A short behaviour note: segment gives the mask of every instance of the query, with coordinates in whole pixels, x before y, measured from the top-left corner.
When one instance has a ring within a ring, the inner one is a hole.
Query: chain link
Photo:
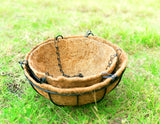
[[[122,53],[121,49],[117,49],[116,52],[116,54],[110,56],[110,61],[109,59],[108,66],[107,65],[106,70],[110,67],[112,63],[114,58],[121,55],[121,51]],[[120,51],[119,55],[118,52],[118,51]]]

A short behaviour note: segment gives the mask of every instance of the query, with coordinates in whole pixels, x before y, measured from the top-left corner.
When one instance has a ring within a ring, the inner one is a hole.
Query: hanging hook
[[[88,30],[85,36],[86,37],[88,37],[90,35],[94,36],[94,35],[91,30]]]
[[[63,40],[63,36],[61,35],[57,35],[55,38],[57,41],[60,36]]]
[[[122,52],[122,50],[120,49],[116,49],[116,54],[117,56],[120,56]],[[119,51],[119,55],[118,55],[118,51]]]

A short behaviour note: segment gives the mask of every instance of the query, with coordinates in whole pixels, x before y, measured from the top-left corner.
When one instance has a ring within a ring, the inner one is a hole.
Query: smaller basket
[[[84,87],[90,86],[97,83],[102,81],[102,77],[101,74],[104,73],[112,73],[116,65],[117,61],[117,56],[113,57],[112,61],[108,68],[108,62],[110,61],[110,57],[114,55],[117,55],[116,51],[110,46],[106,44],[100,42],[100,40],[95,40],[92,35],[87,37],[81,36],[76,36],[72,37],[64,37],[63,39],[59,39],[58,42],[58,47],[61,61],[61,65],[63,69],[64,72],[70,75],[74,75],[79,73],[83,74],[83,78],[79,77],[75,77],[69,78],[65,76],[62,76],[63,72],[59,69],[59,64],[56,52],[57,53],[55,45],[56,39],[50,39],[33,48],[27,55],[26,58],[29,67],[37,78],[46,78],[46,81],[50,84],[55,87],[63,88]]]

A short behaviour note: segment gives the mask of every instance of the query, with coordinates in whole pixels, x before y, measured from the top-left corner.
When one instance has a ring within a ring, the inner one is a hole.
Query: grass
[[[65,1],[59,0],[52,1],[46,0],[45,1],[39,0],[0,0],[0,73],[0,123],[4,124],[5,123],[50,123],[84,123],[82,124],[91,123],[112,123],[117,124],[121,123],[160,124],[160,75],[160,15],[160,4],[159,0],[117,0],[109,1],[87,0],[75,1],[69,0]],[[97,104],[93,104],[77,107],[59,107],[54,105],[48,100],[38,95],[30,86],[25,78],[21,69],[18,63],[19,60],[23,60],[27,52],[29,52],[32,47],[50,37],[54,37],[59,34],[66,36],[86,34],[84,33],[90,28],[94,34],[104,38],[118,45],[128,53],[128,67],[119,86],[105,97],[104,100]]]

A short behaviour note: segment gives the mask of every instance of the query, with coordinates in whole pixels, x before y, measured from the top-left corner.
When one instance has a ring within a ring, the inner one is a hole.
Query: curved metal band
[[[92,93],[93,91],[82,93],[76,93],[72,94],[64,93],[59,93],[47,90],[40,87],[36,85],[29,80],[27,76],[26,77],[30,84],[31,84],[37,88],[48,93],[54,94],[57,95],[70,96],[84,95],[87,94]],[[106,86],[101,88],[101,89],[94,90],[94,92],[95,92],[99,91],[108,87],[113,84],[113,83],[119,79],[119,77],[115,79],[110,82],[110,84],[106,85]],[[30,76],[32,77],[31,74]]]

